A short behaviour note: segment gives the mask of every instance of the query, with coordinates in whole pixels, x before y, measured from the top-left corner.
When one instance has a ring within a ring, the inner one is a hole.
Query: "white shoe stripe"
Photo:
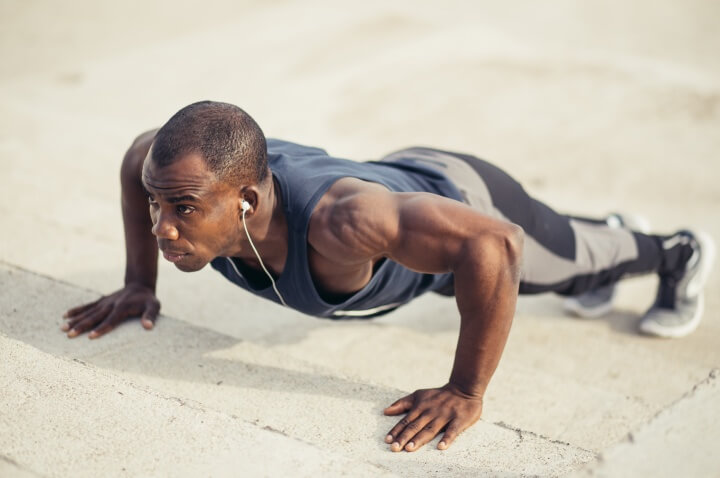
[[[689,240],[688,236],[680,235],[679,234],[674,236],[663,241],[662,245],[665,250],[671,249],[672,248],[679,244],[687,244]]]

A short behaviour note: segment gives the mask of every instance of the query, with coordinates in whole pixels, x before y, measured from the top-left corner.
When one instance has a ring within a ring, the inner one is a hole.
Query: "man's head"
[[[142,182],[148,193],[154,234],[165,257],[183,271],[199,270],[215,257],[236,254],[243,237],[241,230],[242,201],[248,201],[250,205],[249,216],[253,215],[259,202],[268,197],[269,173],[265,137],[256,122],[241,109],[229,104],[206,101],[192,104],[180,110],[158,131],[144,164]]]
[[[266,141],[263,132],[254,120],[241,108],[227,103],[207,101],[202,101],[184,107],[174,115],[158,131],[152,146],[151,158],[157,166],[164,167],[192,153],[199,154],[205,161],[209,169],[219,180],[238,187],[244,183],[262,183],[268,174]]]

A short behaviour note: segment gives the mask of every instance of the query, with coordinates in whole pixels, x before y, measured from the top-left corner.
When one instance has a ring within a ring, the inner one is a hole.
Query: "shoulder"
[[[397,234],[399,207],[396,195],[382,185],[353,178],[341,178],[322,196],[311,217],[308,234],[308,242],[315,251],[332,260],[345,263],[362,262],[383,255]]]
[[[140,134],[133,142],[125,154],[121,166],[121,180],[125,183],[138,181],[142,173],[143,164],[158,130],[154,129]]]
[[[328,156],[327,152],[322,148],[304,145],[276,138],[266,138],[266,143],[268,152],[270,155],[283,154],[293,157],[312,156]]]

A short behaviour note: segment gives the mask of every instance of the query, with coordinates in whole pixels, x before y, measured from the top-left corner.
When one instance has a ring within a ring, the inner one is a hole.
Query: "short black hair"
[[[167,166],[189,154],[196,153],[201,155],[210,170],[220,180],[236,185],[248,180],[262,183],[267,175],[268,171],[266,139],[261,129],[251,116],[237,106],[222,102],[202,101],[188,105],[177,112],[159,129],[153,142],[151,158],[159,167]]]

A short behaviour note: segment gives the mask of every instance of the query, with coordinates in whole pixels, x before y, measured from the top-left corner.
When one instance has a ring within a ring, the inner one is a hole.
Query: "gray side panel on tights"
[[[609,269],[618,264],[638,258],[637,244],[632,233],[628,229],[617,228],[570,219],[570,224],[575,236],[576,256],[574,261],[559,256],[542,245],[530,235],[526,234],[524,245],[524,259],[521,271],[521,280],[526,283],[546,285],[562,282],[575,276],[595,273]],[[472,167],[462,159],[442,152],[417,148],[412,151],[414,159],[434,167],[438,167],[454,182],[469,205],[484,214],[499,219],[508,220],[493,203],[492,198],[484,181]]]
[[[637,245],[631,231],[619,228],[613,228],[604,225],[587,223],[570,219],[571,226],[575,234],[576,248],[576,260],[572,261],[558,256],[541,245],[530,236],[526,236],[524,247],[524,261],[520,276],[523,282],[540,285],[546,285],[558,283],[576,276],[594,273],[609,269],[623,262],[636,259],[638,255]]]

